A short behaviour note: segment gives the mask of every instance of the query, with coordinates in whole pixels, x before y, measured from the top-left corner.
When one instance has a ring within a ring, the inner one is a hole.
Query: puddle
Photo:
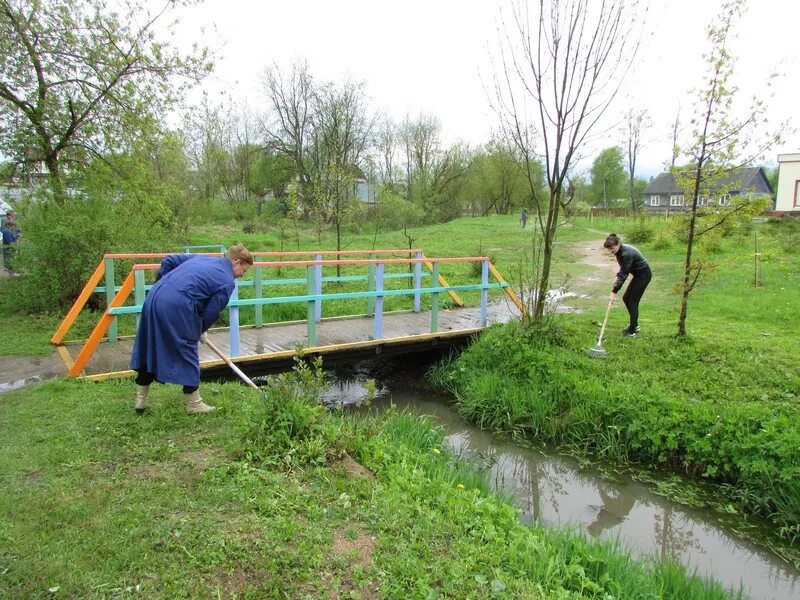
[[[26,386],[53,378],[57,376],[56,374],[45,374],[43,375],[38,375],[0,383],[0,394],[22,388]]]
[[[481,430],[463,421],[446,398],[431,396],[430,392],[408,386],[406,382],[421,381],[421,372],[412,378],[398,362],[394,364],[402,371],[383,382],[378,374],[377,393],[373,407],[386,407],[391,403],[433,417],[445,429],[448,444],[458,454],[486,465],[486,471],[493,487],[512,495],[522,512],[520,519],[526,523],[538,522],[549,527],[571,526],[579,528],[591,536],[617,540],[635,557],[657,556],[676,560],[703,577],[712,577],[731,589],[742,587],[754,600],[800,600],[800,570],[789,565],[772,553],[727,531],[713,511],[685,507],[652,492],[648,486],[623,476],[612,482],[596,471],[582,468],[572,459],[543,450],[528,448]],[[362,365],[337,373],[323,399],[330,404],[356,405],[365,397],[368,368]],[[387,364],[383,371],[393,371]]]

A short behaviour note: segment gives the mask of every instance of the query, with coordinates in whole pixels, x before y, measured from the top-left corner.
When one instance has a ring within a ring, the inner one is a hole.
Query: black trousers
[[[626,291],[623,296],[623,301],[629,314],[630,320],[629,330],[634,331],[638,325],[639,307],[639,303],[646,289],[652,278],[652,272],[648,266],[647,270],[636,274],[632,279],[628,286]]]
[[[135,381],[137,385],[146,386],[150,385],[155,379],[155,374],[148,372],[144,370],[139,370],[136,377]],[[190,394],[199,389],[199,386],[189,386],[183,385],[183,394]]]

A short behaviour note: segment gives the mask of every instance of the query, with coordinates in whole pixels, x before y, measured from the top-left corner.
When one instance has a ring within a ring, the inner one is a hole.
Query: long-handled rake
[[[611,296],[608,305],[597,343],[593,348],[588,349],[587,353],[589,357],[603,358],[607,356],[606,350],[603,348],[602,343],[604,333],[615,296]]]
[[[243,372],[219,349],[209,340],[206,338],[205,342],[218,356],[224,360],[234,373],[240,377],[245,383],[255,390],[259,391],[261,389]]]

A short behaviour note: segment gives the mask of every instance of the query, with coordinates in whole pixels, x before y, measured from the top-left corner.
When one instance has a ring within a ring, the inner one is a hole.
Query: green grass
[[[513,326],[491,330],[459,358],[436,369],[433,378],[458,394],[460,414],[484,427],[568,446],[579,453],[614,463],[632,462],[650,468],[664,468],[721,485],[724,509],[763,516],[776,524],[775,531],[793,545],[790,551],[797,561],[800,538],[800,418],[800,376],[796,367],[800,344],[796,326],[800,319],[800,268],[795,248],[786,242],[785,233],[793,231],[791,223],[761,225],[762,287],[752,287],[752,238],[735,233],[720,239],[717,251],[709,255],[715,267],[690,296],[686,338],[676,338],[678,298],[673,289],[681,276],[681,249],[656,250],[650,243],[639,245],[653,265],[654,279],[642,302],[640,321],[643,333],[636,339],[621,339],[617,333],[628,321],[623,307],[613,310],[605,343],[606,359],[588,358],[586,350],[595,345],[603,314],[601,301],[585,314],[554,319],[551,328],[522,330]],[[609,284],[601,281],[594,296],[605,299]],[[605,223],[607,231],[622,230],[619,223]]]
[[[320,598],[337,597],[430,598],[627,598],[722,599],[736,597],[669,564],[633,562],[609,544],[597,544],[580,535],[520,525],[516,510],[488,492],[486,484],[442,449],[443,433],[429,421],[394,411],[367,419],[322,411],[314,398],[315,378],[307,374],[275,379],[263,399],[238,383],[202,386],[205,398],[220,407],[215,414],[192,418],[183,414],[180,390],[174,386],[154,387],[151,410],[142,417],[133,414],[131,382],[56,381],[0,396],[0,597],[19,598],[61,597],[74,598]],[[345,449],[372,470],[376,477],[353,475],[335,458]]]

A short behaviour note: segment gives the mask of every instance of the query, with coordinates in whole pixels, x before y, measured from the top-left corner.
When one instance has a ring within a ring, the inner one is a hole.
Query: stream
[[[366,380],[374,378],[377,388],[372,410],[395,405],[399,408],[430,416],[444,429],[447,442],[456,454],[486,464],[486,471],[493,488],[511,496],[521,510],[521,521],[528,524],[538,522],[547,527],[569,527],[579,529],[588,535],[617,541],[635,558],[654,556],[676,560],[701,576],[716,579],[728,588],[741,589],[754,600],[800,600],[800,571],[769,551],[727,530],[713,510],[694,508],[679,504],[653,492],[649,486],[622,475],[609,479],[595,469],[581,467],[578,461],[545,448],[530,448],[473,426],[459,417],[449,398],[433,394],[423,386],[424,368],[407,362],[390,364],[364,363],[335,371],[329,375],[330,387],[323,398],[327,404],[354,407],[366,397]]]

